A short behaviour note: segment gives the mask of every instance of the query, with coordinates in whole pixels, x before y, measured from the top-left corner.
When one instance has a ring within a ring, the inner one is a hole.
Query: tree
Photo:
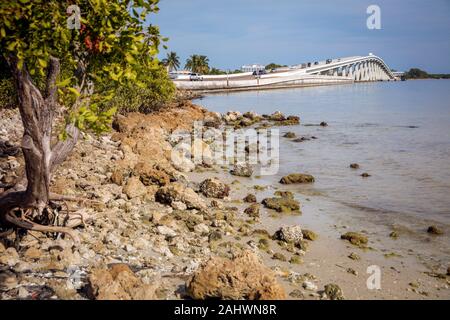
[[[282,65],[274,63],[271,63],[265,66],[266,71],[267,70],[270,70],[282,67],[286,67],[286,65]]]
[[[195,73],[206,74],[209,72],[209,60],[206,56],[194,54],[189,57],[186,61],[186,63],[185,68]]]
[[[144,29],[144,22],[148,14],[158,11],[158,0],[73,0],[69,1],[53,0],[3,0],[0,4],[0,51],[6,60],[14,81],[24,132],[21,146],[25,162],[25,173],[15,186],[0,194],[0,226],[4,231],[1,235],[9,234],[18,228],[48,232],[58,232],[67,233],[77,240],[76,234],[70,229],[62,226],[54,226],[53,204],[65,197],[50,193],[49,184],[52,172],[64,161],[74,148],[81,131],[90,131],[98,134],[107,131],[116,109],[107,103],[114,98],[115,88],[128,85],[143,86],[139,75],[161,67],[156,57],[159,44],[166,40],[160,36],[158,27],[151,25]],[[64,114],[66,121],[62,132],[54,132],[56,114]]]
[[[162,60],[163,64],[168,68],[168,71],[175,70],[176,70],[180,67],[180,63],[179,58],[176,53],[177,52],[168,52],[166,58]]]
[[[417,68],[411,68],[410,70],[406,72],[404,76],[405,76],[406,79],[425,79],[429,78],[429,74],[427,72]]]
[[[213,68],[210,69],[208,73],[210,75],[222,75],[227,74],[227,72],[213,67]]]

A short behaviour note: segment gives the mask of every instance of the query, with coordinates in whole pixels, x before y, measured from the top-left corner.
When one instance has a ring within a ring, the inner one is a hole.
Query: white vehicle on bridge
[[[189,78],[191,82],[192,81],[203,81],[203,76],[197,73],[191,73]]]

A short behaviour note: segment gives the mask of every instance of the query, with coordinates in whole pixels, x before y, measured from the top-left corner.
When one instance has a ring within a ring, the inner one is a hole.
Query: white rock
[[[302,285],[303,288],[307,290],[313,291],[317,291],[318,287],[313,283],[309,281],[304,281]]]
[[[194,226],[194,232],[200,234],[208,234],[209,232],[209,228],[206,224],[202,223],[201,223]]]
[[[171,237],[175,237],[177,235],[175,231],[170,228],[166,226],[158,226],[157,229],[158,233],[165,236]]]
[[[171,207],[176,210],[186,210],[187,208],[186,204],[180,201],[175,201],[171,203]]]

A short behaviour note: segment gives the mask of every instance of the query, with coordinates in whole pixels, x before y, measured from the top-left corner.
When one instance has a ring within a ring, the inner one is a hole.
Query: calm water
[[[299,136],[314,135],[319,139],[298,143],[281,137],[280,170],[278,176],[266,178],[275,181],[282,175],[293,172],[306,172],[314,175],[317,181],[313,187],[329,199],[351,207],[404,219],[433,220],[446,224],[450,224],[450,80],[427,80],[390,83],[377,83],[237,93],[208,96],[195,102],[213,111],[224,112],[231,110],[248,111],[253,110],[261,114],[279,110],[286,114],[300,115],[302,126],[281,127],[281,132],[293,131]],[[357,171],[349,169],[349,163],[358,162],[362,168]],[[317,124],[325,120],[330,126],[323,128],[304,124]],[[359,176],[362,172],[371,173],[370,179]]]

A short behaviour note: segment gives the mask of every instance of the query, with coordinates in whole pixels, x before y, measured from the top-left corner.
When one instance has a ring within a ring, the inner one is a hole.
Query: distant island
[[[450,74],[430,74],[425,71],[418,68],[411,68],[410,70],[404,73],[404,78],[408,80],[409,79],[450,79]]]

